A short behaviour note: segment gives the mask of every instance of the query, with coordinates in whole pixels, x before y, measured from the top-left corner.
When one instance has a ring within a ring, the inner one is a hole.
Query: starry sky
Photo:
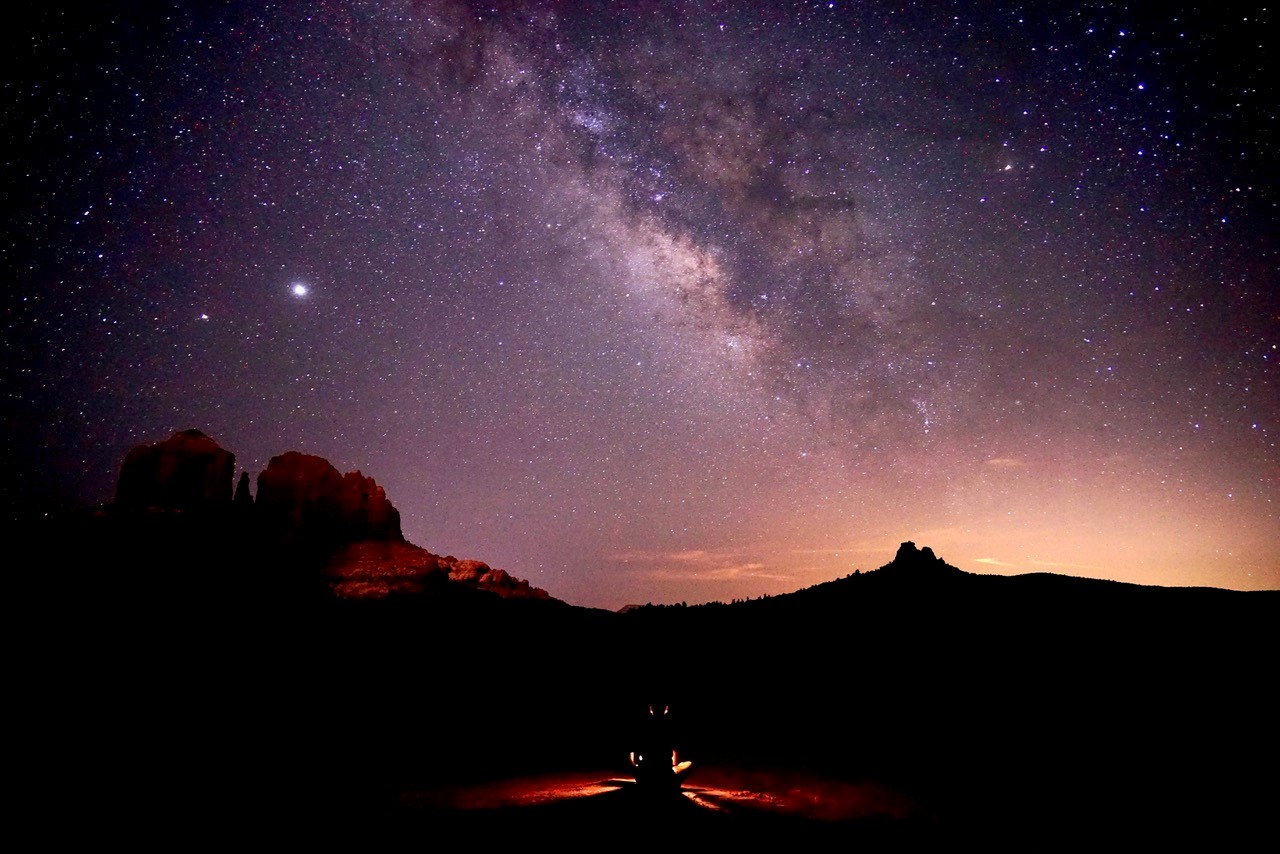
[[[782,593],[885,564],[906,539],[973,573],[1049,572],[1171,586],[1280,589],[1280,297],[1277,278],[1275,12],[1264,3],[986,2],[330,2],[137,2],[84,11],[50,3],[8,29],[3,115],[3,501],[7,517],[109,501],[126,451],[194,426],[216,439],[254,479],[273,455],[298,449],[375,478],[401,512],[405,538],[436,553],[485,561],[576,605],[723,601]]]

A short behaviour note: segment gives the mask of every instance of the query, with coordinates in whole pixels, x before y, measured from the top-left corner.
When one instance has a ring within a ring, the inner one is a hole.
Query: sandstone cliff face
[[[115,503],[122,508],[134,510],[153,508],[163,510],[194,511],[220,508],[231,503],[235,457],[198,429],[176,432],[167,440],[150,445],[140,445],[130,451],[123,462],[117,484]]]
[[[434,585],[450,582],[447,569],[441,565],[437,556],[422,548],[407,542],[397,541],[366,541],[350,543],[334,555],[326,566],[324,572],[334,593],[342,598],[383,598],[393,594],[414,594],[426,592]]]
[[[547,592],[511,575],[505,571],[476,560],[460,560],[452,556],[439,556],[409,542],[363,541],[350,544],[332,557],[324,571],[334,593],[343,598],[379,598],[402,593],[422,593],[441,583],[452,584],[486,591],[505,598],[552,600]]]
[[[447,568],[450,580],[492,592],[507,598],[552,599],[547,592],[511,575],[504,570],[492,568],[486,563],[475,560],[460,560],[450,556],[439,557],[440,564]]]
[[[285,544],[316,544],[365,540],[401,541],[400,515],[374,480],[357,472],[341,473],[324,458],[293,451],[272,458],[264,471],[259,475],[254,515],[262,531],[270,541]]]

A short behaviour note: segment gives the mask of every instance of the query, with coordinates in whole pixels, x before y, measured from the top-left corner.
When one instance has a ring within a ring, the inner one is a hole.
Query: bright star
[[[292,294],[298,297],[305,297],[308,293],[308,287],[303,283],[299,282],[292,285]]]

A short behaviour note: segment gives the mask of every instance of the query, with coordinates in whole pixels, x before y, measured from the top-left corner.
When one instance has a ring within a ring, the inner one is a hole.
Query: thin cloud
[[[696,566],[703,566],[720,564],[726,561],[740,558],[743,553],[739,550],[683,550],[681,551],[635,551],[621,552],[610,555],[610,559],[621,562],[657,563],[673,563]]]
[[[706,567],[685,568],[681,567],[658,567],[644,573],[649,579],[665,581],[685,581],[689,580],[725,582],[739,580],[745,577],[769,579],[781,579],[786,577],[762,572],[767,564],[756,562],[748,562],[743,564]]]
[[[1031,565],[1043,567],[1065,568],[1086,570],[1096,572],[1102,572],[1104,568],[1090,565],[1072,563],[1041,561],[1033,559],[1027,560]]]
[[[658,581],[733,581],[748,578],[772,580],[786,580],[791,576],[767,571],[768,563],[751,559],[740,550],[731,550],[638,551],[613,554],[612,559],[620,562],[647,565],[637,569],[637,574]]]

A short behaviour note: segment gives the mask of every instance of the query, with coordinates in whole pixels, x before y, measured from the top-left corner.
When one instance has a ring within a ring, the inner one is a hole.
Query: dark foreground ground
[[[1032,803],[975,780],[983,791],[943,794],[930,803],[872,781],[842,781],[800,773],[734,769],[704,769],[704,781],[689,780],[678,793],[656,796],[639,791],[630,777],[568,772],[407,791],[376,809],[344,813],[341,804],[324,820],[313,816],[284,837],[363,850],[417,850],[444,840],[485,850],[509,846],[550,845],[559,850],[664,850],[668,849],[816,851],[937,851],[964,848],[1005,851],[1108,850],[1119,848],[1231,851],[1264,850],[1257,845],[1267,837],[1266,804],[1239,804],[1239,813],[1215,804],[1154,806],[1138,794],[1131,803]]]
[[[1249,851],[1274,838],[1280,796],[1274,682],[1280,594],[1146,588],[1072,579],[873,572],[792,597],[724,606],[612,614],[550,603],[499,601],[447,591],[408,601],[337,603],[264,559],[207,540],[195,551],[167,539],[148,545],[60,534],[39,540],[67,550],[6,601],[11,625],[25,628],[11,647],[12,812],[38,832],[42,845],[182,849],[204,846],[417,851],[463,840],[582,850],[773,848],[781,850],[1051,850],[1179,847],[1210,851]],[[641,797],[627,774],[632,715],[657,693],[681,716],[681,754],[697,764],[682,793],[660,801]]]
[[[907,828],[892,828],[866,823],[853,825],[819,824],[783,817],[759,815],[708,814],[684,802],[664,809],[647,808],[639,811],[618,803],[597,803],[533,808],[529,815],[507,810],[478,819],[448,817],[431,825],[453,837],[485,845],[505,845],[531,839],[551,840],[562,850],[656,850],[687,845],[712,849],[763,846],[776,850],[814,850],[820,846],[854,846],[864,850],[883,850],[892,845],[920,850],[941,840]],[[416,834],[412,827],[404,826],[397,830],[390,848],[412,845]]]
[[[406,845],[441,830],[476,843],[497,843],[536,839],[554,841],[561,846],[660,850],[674,845],[749,846],[771,843],[791,847],[831,843],[857,844],[860,848],[935,842],[938,829],[924,811],[900,794],[872,784],[850,784],[791,775],[785,779],[742,770],[704,769],[704,782],[687,782],[679,792],[654,795],[639,790],[631,778],[572,773],[515,779],[477,787],[407,793],[380,828],[386,841]]]

